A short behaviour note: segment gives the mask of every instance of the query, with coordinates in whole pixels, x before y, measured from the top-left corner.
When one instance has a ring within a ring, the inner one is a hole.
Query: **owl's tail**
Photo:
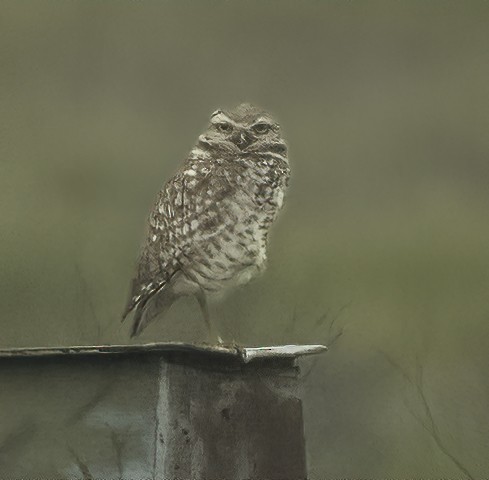
[[[167,312],[177,297],[172,290],[171,285],[165,284],[159,289],[147,300],[138,304],[135,310],[131,332],[131,338],[137,336],[152,322],[159,316]]]

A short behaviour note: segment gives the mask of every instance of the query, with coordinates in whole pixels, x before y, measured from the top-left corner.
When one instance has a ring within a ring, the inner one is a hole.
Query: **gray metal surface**
[[[158,360],[152,356],[91,356],[75,357],[66,355],[62,357],[4,358],[0,361],[0,478],[64,478],[114,478],[120,476],[127,478],[151,478],[153,473],[155,425],[155,408],[158,397]]]
[[[18,349],[0,351],[0,459],[0,478],[116,478],[248,478],[305,478],[306,472],[301,398],[298,389],[298,368],[294,365],[298,354],[324,350],[320,348],[282,346],[245,350],[235,347],[196,346],[180,344],[152,344],[144,346],[69,347],[60,349]]]
[[[261,347],[247,347],[231,344],[192,344],[180,342],[161,342],[132,345],[108,345],[86,346],[48,347],[24,348],[12,348],[0,349],[0,357],[27,357],[73,355],[127,354],[159,352],[163,354],[169,352],[206,353],[212,355],[223,355],[240,359],[244,362],[248,362],[256,358],[271,358],[275,357],[286,358],[292,358],[319,353],[328,350],[325,345],[285,345]]]
[[[203,358],[197,363],[179,355],[175,360],[162,363],[158,417],[162,421],[158,426],[158,451],[157,478],[170,479],[174,478],[269,479],[297,479],[306,477],[305,450],[301,401],[298,390],[298,370],[291,359],[258,360],[251,364],[243,364],[239,362],[220,362],[215,359]]]

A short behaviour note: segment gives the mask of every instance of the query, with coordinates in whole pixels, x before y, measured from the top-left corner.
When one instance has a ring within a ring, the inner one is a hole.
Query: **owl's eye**
[[[220,131],[226,133],[230,133],[233,129],[232,125],[228,123],[224,122],[216,124],[216,128]]]
[[[257,134],[264,134],[268,132],[271,128],[271,127],[269,124],[265,123],[260,123],[253,125],[252,130]]]

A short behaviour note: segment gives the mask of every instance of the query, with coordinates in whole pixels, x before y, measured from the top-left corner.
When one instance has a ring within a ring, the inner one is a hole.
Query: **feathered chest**
[[[194,196],[210,206],[212,204],[219,205],[235,203],[256,211],[269,211],[281,208],[283,200],[284,191],[288,183],[290,172],[287,162],[283,159],[265,156],[261,158],[249,158],[245,157],[228,160],[215,160],[211,162],[202,160],[190,160],[183,172],[185,188],[189,196]]]

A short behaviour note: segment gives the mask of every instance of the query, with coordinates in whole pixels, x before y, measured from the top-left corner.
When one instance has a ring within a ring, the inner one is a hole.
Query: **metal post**
[[[4,389],[0,396],[0,471],[7,476],[26,477],[43,476],[122,477],[165,479],[206,479],[210,478],[249,479],[299,479],[307,477],[301,400],[299,389],[299,370],[295,364],[298,356],[323,351],[323,346],[287,346],[260,348],[245,348],[167,343],[136,346],[71,347],[60,349],[13,349],[0,351],[0,382]],[[51,436],[57,442],[45,444]]]

